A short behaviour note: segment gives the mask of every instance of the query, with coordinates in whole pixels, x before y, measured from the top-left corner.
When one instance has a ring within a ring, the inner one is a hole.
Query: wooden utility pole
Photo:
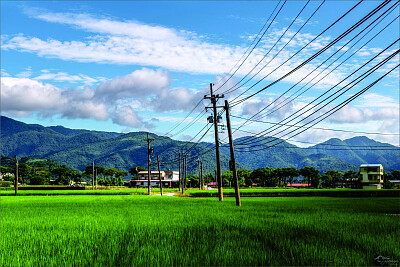
[[[181,176],[182,178],[181,169],[181,154],[180,152],[178,153],[179,159],[179,164],[178,168],[179,172],[179,179],[178,183],[179,193],[181,190]]]
[[[147,139],[144,140],[147,141],[148,145],[148,195],[151,195],[151,157],[150,159],[151,153],[150,142],[154,140],[149,138],[149,133],[147,133]]]
[[[199,171],[198,169],[199,173],[199,189],[200,191],[202,186],[200,185],[202,184],[201,179],[201,165],[200,167],[201,163],[200,165],[201,162],[199,158],[198,160],[198,165]]]
[[[235,190],[236,204],[237,206],[241,206],[240,194],[239,189],[238,179],[236,166],[234,150],[232,134],[231,127],[229,109],[229,104],[227,100],[225,100],[225,106],[226,118],[228,133],[230,149],[231,161],[231,166],[230,166],[233,173],[233,178],[235,185]]]
[[[92,180],[92,190],[94,190],[95,178],[95,170],[94,159],[92,165],[93,166],[92,169],[93,169]]]
[[[225,95],[218,95],[220,94],[215,95],[214,96],[212,87],[213,85],[211,82],[210,87],[210,97],[204,96],[204,99],[210,99],[212,104],[213,114],[213,118],[215,137],[216,152],[217,168],[217,177],[218,189],[219,201],[223,201],[222,176],[221,173],[220,152],[219,145],[218,129],[217,110],[216,103],[216,99],[225,97],[223,96]]]
[[[160,166],[159,155],[157,155],[158,168],[158,172],[160,185],[160,190],[161,196],[163,195],[162,186],[162,181],[161,177]]]
[[[18,192],[18,159],[16,155],[15,156],[15,182],[14,186],[15,192],[15,196],[17,196]]]

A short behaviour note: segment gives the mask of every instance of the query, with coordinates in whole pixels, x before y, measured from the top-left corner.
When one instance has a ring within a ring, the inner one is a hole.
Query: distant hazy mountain
[[[324,154],[332,156],[354,164],[379,163],[383,165],[384,169],[400,169],[400,152],[397,147],[390,144],[378,142],[364,136],[360,136],[345,140],[335,139],[331,139],[307,149],[308,154]],[[344,149],[346,150],[338,150],[338,148]]]
[[[49,127],[27,124],[1,116],[1,154],[10,156],[27,157],[44,157],[81,170],[95,159],[95,164],[103,166],[107,168],[114,167],[127,170],[131,167],[138,165],[147,168],[147,145],[145,141],[147,134],[143,132],[136,132],[125,134],[95,131],[69,129],[61,126]],[[238,168],[254,169],[269,166],[275,168],[292,167],[299,168],[310,166],[316,167],[321,172],[331,169],[343,171],[352,170],[358,170],[360,163],[382,163],[385,169],[399,169],[399,151],[359,150],[360,147],[385,145],[391,148],[396,148],[387,144],[383,144],[364,137],[358,137],[342,141],[338,139],[332,139],[308,149],[300,148],[286,142],[283,142],[277,146],[268,148],[273,142],[261,147],[247,149],[239,145],[248,137],[243,137],[235,140],[235,151]],[[152,169],[157,170],[156,154],[160,155],[160,159],[163,163],[161,169],[178,169],[176,158],[180,149],[186,144],[184,151],[191,147],[193,144],[151,134],[149,136],[155,140],[150,143],[154,151],[152,158]],[[188,172],[194,174],[198,173],[197,155],[201,155],[204,165],[205,173],[212,172],[216,169],[215,156],[215,150],[205,154],[214,145],[207,143],[200,143],[188,154]],[[230,156],[228,147],[221,147],[221,163],[223,171],[228,169]],[[267,138],[257,138],[251,144],[262,144],[272,140]],[[338,147],[346,150],[328,150],[327,148]],[[358,150],[352,148],[357,146]]]

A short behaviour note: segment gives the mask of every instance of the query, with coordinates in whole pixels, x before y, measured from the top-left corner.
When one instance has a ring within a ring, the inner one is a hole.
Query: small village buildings
[[[162,186],[165,187],[174,187],[178,185],[179,177],[179,172],[175,171],[160,171],[161,177]],[[138,174],[136,179],[134,179],[130,180],[131,187],[147,187],[148,185],[148,171],[140,171]],[[153,187],[159,187],[160,185],[159,171],[151,171],[150,184]]]
[[[383,166],[380,164],[361,164],[360,167],[360,176],[361,184],[363,189],[380,189],[382,188],[383,178]]]
[[[9,177],[13,177],[14,179],[15,174],[13,173],[0,173],[0,180],[3,180],[5,176],[6,178],[8,176]]]

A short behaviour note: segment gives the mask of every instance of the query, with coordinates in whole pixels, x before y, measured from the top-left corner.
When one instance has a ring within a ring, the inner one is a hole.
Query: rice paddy
[[[57,196],[1,196],[1,266],[242,266],[259,265],[375,265],[374,258],[381,256],[391,259],[391,263],[399,266],[400,252],[398,244],[400,233],[399,198],[348,198],[312,197],[242,198],[243,207],[235,207],[235,198],[226,198],[223,203],[214,198],[186,198],[134,195],[61,195]]]

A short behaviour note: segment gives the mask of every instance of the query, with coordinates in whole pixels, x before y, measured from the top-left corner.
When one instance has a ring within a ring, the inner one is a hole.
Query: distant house
[[[383,178],[383,166],[380,164],[364,164],[360,165],[360,174],[361,184],[363,189],[380,189],[382,188]]]
[[[307,187],[311,186],[311,184],[305,183],[294,183],[290,184],[291,183],[287,184],[287,187],[295,187],[293,188]]]
[[[0,173],[0,180],[1,180],[5,179],[3,178],[9,176],[9,177],[13,177],[16,175],[13,173]]]
[[[400,189],[400,180],[389,180],[390,183],[393,183],[396,188]]]
[[[179,180],[179,172],[175,171],[160,171],[161,177],[162,186],[165,187],[172,187],[176,186]],[[148,185],[148,171],[140,171],[138,174],[136,179],[129,180],[132,187],[147,187]],[[160,180],[158,171],[151,171],[150,184],[153,187],[159,187],[160,185],[159,179]]]

